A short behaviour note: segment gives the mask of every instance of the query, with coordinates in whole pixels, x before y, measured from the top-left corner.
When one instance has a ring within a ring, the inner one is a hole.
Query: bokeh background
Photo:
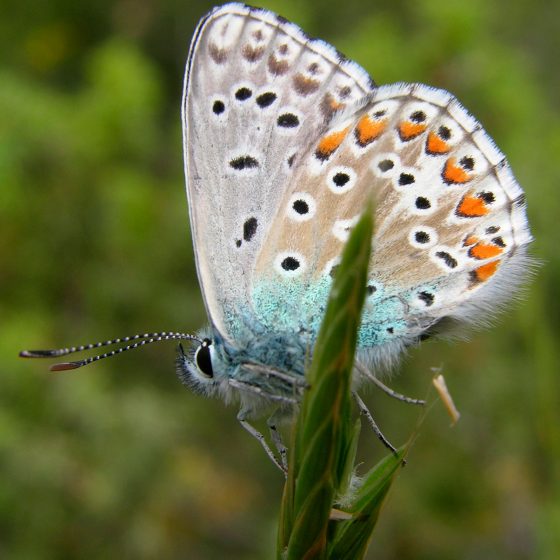
[[[195,23],[213,4],[204,1],[104,0],[93,2],[10,0],[3,2],[0,31],[0,557],[13,559],[74,558],[134,558],[271,559],[283,480],[256,443],[235,423],[236,410],[188,393],[174,376],[174,343],[163,343],[73,372],[48,375],[46,362],[17,360],[19,349],[63,346],[152,330],[194,330],[206,323],[194,266],[184,192],[179,108],[184,64]],[[417,431],[418,411],[373,391],[367,399],[385,433],[397,445],[418,432],[408,462],[390,495],[372,542],[371,559],[556,559],[560,557],[560,340],[559,155],[560,151],[558,2],[511,2],[507,0],[344,0],[261,2],[328,41],[364,66],[378,82],[420,81],[451,90],[480,119],[508,157],[527,194],[530,221],[536,238],[532,253],[543,262],[523,297],[489,330],[473,334],[469,342],[428,342],[410,353],[393,382],[394,388],[416,397],[428,394],[433,367],[442,367],[463,418],[453,429],[440,402],[434,405]],[[366,467],[382,457],[385,449],[364,429],[361,453]]]

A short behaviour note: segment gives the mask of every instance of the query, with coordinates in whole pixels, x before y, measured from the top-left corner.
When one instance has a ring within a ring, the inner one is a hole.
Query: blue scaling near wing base
[[[253,312],[239,308],[234,312],[225,314],[234,344],[224,340],[218,333],[214,331],[214,347],[218,355],[213,364],[215,375],[219,378],[232,378],[259,388],[269,393],[278,395],[293,393],[293,386],[273,376],[267,376],[267,371],[277,371],[303,379],[312,348],[310,337],[304,333],[271,329],[256,318]],[[246,367],[246,365],[259,366],[258,372]]]
[[[332,286],[332,280],[327,277],[312,283],[303,283],[295,279],[285,279],[278,281],[259,281],[253,286],[252,299],[254,312],[258,321],[271,331],[307,334],[307,340],[314,340],[320,327],[324,314],[329,292]],[[358,335],[358,346],[364,348],[379,346],[403,336],[409,335],[407,322],[404,318],[405,304],[402,297],[387,293],[382,283],[375,282],[376,290],[367,298],[362,317],[362,323]]]

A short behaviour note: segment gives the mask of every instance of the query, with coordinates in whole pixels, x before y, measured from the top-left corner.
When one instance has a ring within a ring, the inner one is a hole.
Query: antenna
[[[50,371],[64,371],[79,368],[97,361],[155,342],[167,340],[191,340],[196,341],[202,344],[202,340],[195,336],[186,333],[164,332],[138,334],[121,338],[68,348],[45,350],[25,350],[20,352],[19,356],[23,358],[51,358],[64,356],[78,352],[117,344],[128,343],[127,345],[105,353],[96,355],[82,360],[57,363],[50,367]]]

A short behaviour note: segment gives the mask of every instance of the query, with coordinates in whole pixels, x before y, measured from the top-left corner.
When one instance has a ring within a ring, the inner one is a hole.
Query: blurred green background
[[[179,112],[184,63],[195,24],[212,3],[142,0],[104,0],[93,2],[9,0],[3,3],[0,31],[0,558],[147,558],[255,559],[272,558],[282,479],[256,443],[235,423],[236,410],[188,393],[174,376],[174,343],[157,345],[73,372],[49,376],[46,362],[17,360],[19,349],[65,346],[151,330],[195,330],[205,323],[187,222]],[[379,559],[556,559],[560,557],[560,340],[560,266],[558,172],[560,148],[558,2],[419,0],[290,1],[261,3],[328,41],[364,66],[378,82],[419,81],[451,90],[480,119],[505,153],[526,193],[535,242],[532,253],[544,262],[523,297],[489,330],[473,334],[469,342],[428,342],[410,353],[393,382],[394,388],[417,397],[428,393],[433,367],[442,367],[463,418],[453,429],[440,402],[427,415],[374,535],[369,557]],[[371,390],[368,401],[386,435],[398,445],[415,430],[419,411]],[[371,432],[363,429],[362,453],[367,466],[385,454]]]

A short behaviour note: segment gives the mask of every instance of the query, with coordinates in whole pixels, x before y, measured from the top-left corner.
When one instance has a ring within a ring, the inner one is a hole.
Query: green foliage
[[[354,493],[348,512],[353,519],[337,522],[329,549],[328,558],[335,560],[356,560],[364,557],[373,531],[377,522],[383,501],[404,458],[404,453],[401,449],[398,454],[388,456],[370,470]]]
[[[49,376],[43,364],[18,361],[17,351],[26,347],[54,347],[148,330],[196,330],[205,320],[190,244],[184,188],[179,111],[183,67],[195,22],[212,3],[208,2],[5,2],[0,21],[0,354],[0,556],[14,559],[135,557],[260,559],[268,556],[273,545],[282,481],[253,440],[236,426],[235,410],[190,394],[174,378],[172,345],[150,348],[72,373]],[[552,2],[545,7],[528,2],[439,0],[320,3],[310,0],[282,2],[267,0],[261,3],[304,25],[308,33],[326,39],[365,67],[379,83],[417,80],[450,90],[481,120],[509,160],[527,195],[529,216],[536,239],[532,252],[545,263],[523,297],[494,328],[473,335],[470,342],[428,342],[413,350],[390,383],[397,391],[424,396],[434,367],[441,366],[463,417],[453,431],[439,406],[427,419],[376,533],[371,553],[377,560],[447,558],[556,559],[560,553],[560,443],[559,424],[560,247],[557,240],[559,214],[557,155],[560,149],[560,116],[557,102],[560,4]],[[395,442],[406,441],[415,423],[416,411],[373,392],[368,402],[385,433]],[[374,464],[383,450],[364,428],[357,460]]]
[[[294,560],[311,559],[356,560],[363,557],[378,516],[382,501],[388,490],[396,470],[402,463],[402,453],[389,457],[369,472],[361,484],[356,484],[349,497],[350,480],[356,467],[355,462],[360,425],[352,421],[351,382],[357,337],[364,300],[373,231],[373,211],[370,203],[351,234],[342,256],[314,351],[314,357],[307,376],[308,385],[295,426],[288,475],[283,495],[278,544],[278,559]],[[345,521],[330,521],[331,513],[341,500],[345,500],[345,511],[353,518]]]

